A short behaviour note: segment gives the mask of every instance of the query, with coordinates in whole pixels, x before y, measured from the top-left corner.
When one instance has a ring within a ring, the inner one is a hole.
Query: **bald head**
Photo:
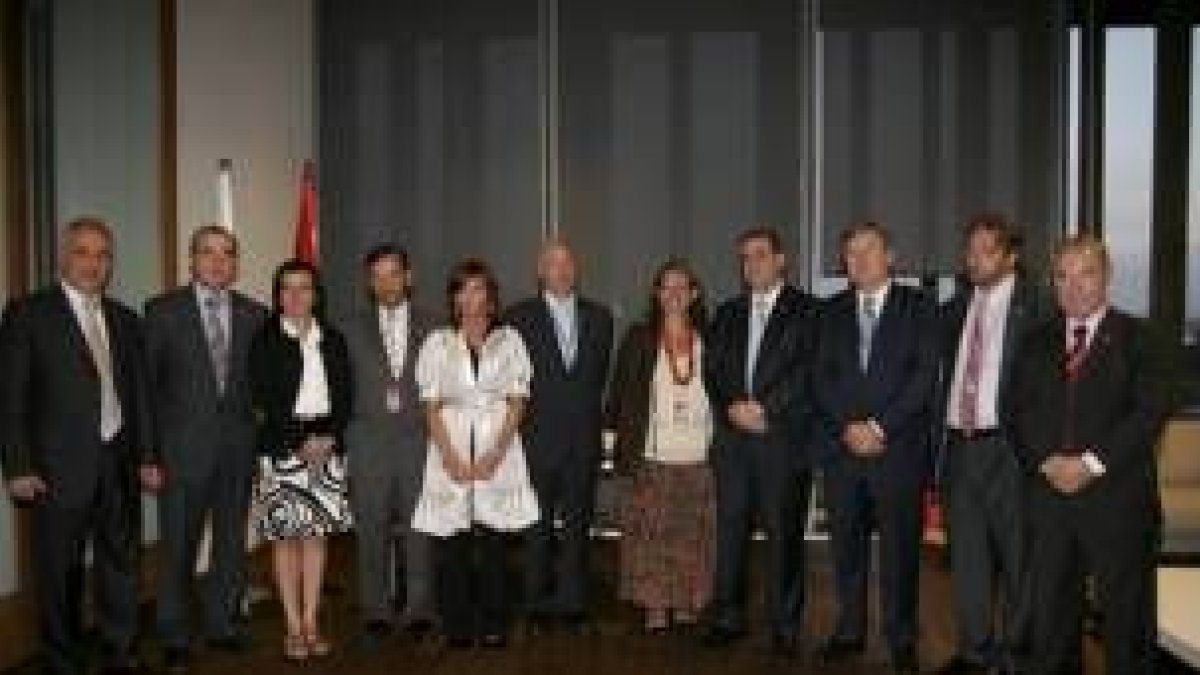
[[[574,292],[576,284],[577,271],[574,253],[566,242],[558,238],[553,238],[544,242],[539,253],[538,262],[538,277],[542,289],[554,295],[565,296]]]

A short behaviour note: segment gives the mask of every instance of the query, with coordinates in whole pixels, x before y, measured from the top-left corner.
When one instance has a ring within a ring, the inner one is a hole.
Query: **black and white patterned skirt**
[[[294,455],[283,457],[264,457],[260,459],[253,505],[253,524],[260,538],[268,541],[312,537],[323,537],[349,530],[353,524],[348,499],[345,456],[333,455],[320,464],[314,465]]]

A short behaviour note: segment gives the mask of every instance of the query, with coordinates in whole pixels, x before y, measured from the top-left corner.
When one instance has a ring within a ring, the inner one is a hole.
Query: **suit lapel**
[[[899,306],[901,301],[896,283],[894,281],[887,292],[875,327],[872,335],[871,348],[868,358],[867,374],[876,373],[880,366],[880,361],[887,351],[887,343],[891,336],[891,328],[900,310]],[[857,296],[854,296],[855,302],[853,315],[856,332],[858,332],[857,315]],[[860,333],[859,340],[863,338]]]
[[[61,320],[64,324],[64,333],[72,347],[76,350],[88,371],[95,375],[98,371],[78,318],[75,314],[65,290],[59,287],[55,295]]]
[[[555,321],[550,308],[544,297],[538,296],[537,301],[537,310],[535,314],[535,319],[539,325],[541,335],[547,341],[546,346],[557,371],[564,374],[568,372],[566,366],[558,339],[558,335],[555,325]]]
[[[742,294],[734,306],[732,324],[733,330],[732,343],[734,347],[733,353],[736,357],[735,372],[737,373],[739,386],[744,386],[747,380],[747,371],[749,356],[749,308],[751,300],[749,294]]]
[[[765,377],[771,373],[774,361],[772,357],[777,351],[771,348],[773,344],[779,340],[779,336],[784,327],[793,308],[790,286],[785,285],[781,289],[768,317],[760,342],[754,372],[754,385],[763,382]],[[748,341],[748,325],[746,332]]]

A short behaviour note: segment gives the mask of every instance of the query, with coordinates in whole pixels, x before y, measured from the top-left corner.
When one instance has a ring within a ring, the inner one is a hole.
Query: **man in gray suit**
[[[402,614],[402,623],[417,637],[429,629],[434,612],[431,545],[427,537],[409,527],[423,476],[426,451],[424,420],[414,375],[418,350],[432,326],[429,315],[413,307],[409,299],[412,277],[406,252],[395,244],[382,244],[367,254],[364,264],[371,302],[366,310],[344,322],[343,329],[349,348],[353,371],[355,410],[346,434],[351,490],[350,496],[357,534],[358,584],[363,631],[357,644],[365,651],[374,651],[393,628],[391,581],[394,576],[394,527],[402,530],[405,608]]]
[[[211,648],[240,652],[247,644],[235,623],[245,576],[246,527],[254,459],[254,422],[247,374],[249,341],[265,319],[267,311],[260,304],[231,289],[238,273],[238,241],[233,233],[213,224],[197,228],[190,240],[191,283],[148,300],[145,309],[147,358],[157,443],[172,481],[159,499],[163,560],[157,599],[157,620],[167,671],[184,672],[189,660],[188,601],[198,548],[206,520],[211,524],[211,563],[200,593],[203,609],[203,631]]]

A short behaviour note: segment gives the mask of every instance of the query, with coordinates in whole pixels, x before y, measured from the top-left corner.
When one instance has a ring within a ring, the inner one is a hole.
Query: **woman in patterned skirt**
[[[660,267],[654,278],[654,290],[647,321],[630,326],[619,348],[607,411],[611,428],[616,430],[615,455],[619,472],[633,478],[620,514],[623,533],[620,555],[620,596],[645,609],[645,628],[654,634],[667,630],[672,620],[684,624],[694,623],[710,597],[714,557],[715,511],[713,484],[706,457],[713,433],[713,420],[702,376],[704,301],[699,281],[685,261],[672,260]]]
[[[254,337],[250,349],[251,375],[259,427],[260,475],[255,503],[256,525],[262,538],[271,542],[276,582],[286,618],[285,657],[297,661],[330,654],[331,645],[318,628],[319,597],[325,565],[327,537],[349,529],[351,522],[347,494],[341,436],[349,418],[352,392],[347,348],[343,337],[322,318],[322,290],[315,266],[295,259],[278,267],[273,280],[273,316]]]

